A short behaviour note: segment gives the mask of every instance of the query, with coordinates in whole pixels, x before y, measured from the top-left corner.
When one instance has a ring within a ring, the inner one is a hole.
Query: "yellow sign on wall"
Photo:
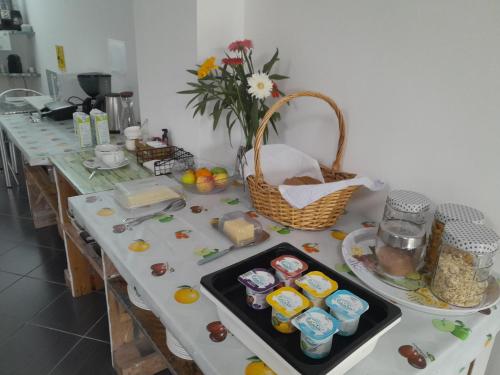
[[[59,70],[62,72],[66,72],[66,66],[64,52],[64,47],[60,45],[56,45],[56,54],[58,65]]]

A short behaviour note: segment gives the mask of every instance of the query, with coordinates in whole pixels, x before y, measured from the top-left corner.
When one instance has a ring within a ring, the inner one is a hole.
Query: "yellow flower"
[[[204,61],[197,71],[197,75],[199,79],[203,79],[204,78],[212,71],[216,69],[217,69],[217,65],[215,63],[216,58],[213,56]]]

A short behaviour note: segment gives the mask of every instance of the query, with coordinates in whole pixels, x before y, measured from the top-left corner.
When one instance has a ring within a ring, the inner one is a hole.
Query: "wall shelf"
[[[16,78],[14,77],[25,78],[37,78],[41,76],[41,74],[39,73],[31,73],[28,72],[24,73],[0,73],[0,77],[9,77]]]
[[[35,33],[34,31],[30,31],[14,30],[0,30],[0,32],[6,32],[10,34],[11,35],[22,35],[31,36],[35,35]]]

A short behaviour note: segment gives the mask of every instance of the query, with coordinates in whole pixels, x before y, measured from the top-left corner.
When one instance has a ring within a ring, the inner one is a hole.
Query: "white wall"
[[[173,142],[190,150],[197,146],[198,135],[196,129],[197,121],[192,119],[191,114],[185,110],[186,98],[175,93],[184,88],[184,82],[188,81],[190,74],[184,71],[195,63],[197,54],[196,47],[196,0],[171,1],[157,0],[149,0],[146,7],[143,0],[134,0],[134,20],[136,31],[137,59],[139,90],[142,118],[148,118],[151,131],[154,135],[161,135],[161,128],[169,128]]]
[[[141,0],[134,0],[134,17],[136,32],[138,75],[142,118],[148,118],[151,132],[155,135],[161,135],[161,128],[168,128],[174,144],[182,147],[200,156],[214,160],[225,159],[233,161],[234,157],[228,157],[232,152],[235,156],[236,151],[231,149],[223,123],[214,134],[211,121],[207,116],[192,118],[193,111],[184,109],[191,96],[177,94],[177,91],[189,89],[186,82],[193,80],[194,76],[186,72],[186,69],[195,69],[195,64],[200,64],[211,55],[221,56],[226,45],[232,41],[243,36],[244,26],[244,0],[198,0],[174,1],[150,0],[146,8]],[[235,131],[234,139],[237,145],[240,139]]]
[[[120,40],[126,42],[126,60],[127,70],[125,74],[112,73],[112,90],[117,92],[127,90],[137,93],[137,75],[134,25],[132,0],[43,0],[25,0],[25,7],[26,11],[23,15],[32,25],[35,32],[35,58],[37,62],[37,70],[42,73],[42,89],[48,93],[45,73],[45,69],[58,70],[55,49],[55,45],[64,45],[67,73],[79,73],[96,71],[111,73],[108,51],[108,38]],[[75,82],[76,91],[73,95],[86,96]]]
[[[307,0],[247,0],[245,12],[246,36],[254,40],[257,52],[269,54],[274,47],[279,47],[282,60],[280,70],[291,77],[285,88],[287,92],[305,89],[318,90],[334,98],[345,112],[348,127],[344,169],[386,179],[393,188],[405,188],[422,192],[437,202],[447,201],[460,202],[482,209],[500,233],[500,170],[499,166],[500,116],[500,2],[489,0],[470,2],[466,0],[418,1],[402,0],[357,1]],[[303,99],[284,111],[280,140],[298,147],[320,159],[330,162],[335,150],[337,132],[329,121],[332,115],[326,105]]]

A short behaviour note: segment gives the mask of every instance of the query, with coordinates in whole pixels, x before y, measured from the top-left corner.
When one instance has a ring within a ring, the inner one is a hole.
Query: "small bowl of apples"
[[[191,168],[180,170],[174,170],[173,173],[174,177],[187,191],[198,194],[212,194],[224,191],[230,184],[234,177],[229,168],[207,162],[200,162]]]

